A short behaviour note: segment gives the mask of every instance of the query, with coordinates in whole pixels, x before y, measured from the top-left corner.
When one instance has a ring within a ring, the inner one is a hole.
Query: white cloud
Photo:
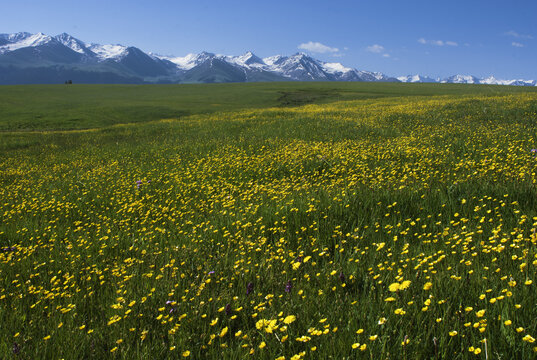
[[[421,44],[427,45],[444,46],[444,45],[449,46],[458,46],[458,43],[454,41],[433,40],[427,40],[423,38],[421,38],[417,41]]]
[[[319,42],[313,42],[311,41],[307,43],[303,43],[298,46],[298,48],[304,50],[316,53],[335,53],[339,52],[339,49],[334,47],[330,47],[323,44]]]
[[[533,39],[533,36],[524,34],[520,34],[513,30],[511,30],[507,32],[506,31],[505,35],[510,36],[517,38],[528,39]]]
[[[374,53],[382,53],[385,49],[382,45],[374,44],[375,45],[368,46],[366,49],[366,51]]]
[[[383,46],[378,44],[376,44],[366,47],[366,51],[369,52],[377,54],[382,54],[382,57],[388,58],[391,56],[390,54],[386,52],[386,50]]]
[[[524,47],[524,44],[517,42],[513,42],[510,44],[514,47],[520,47],[518,48]]]

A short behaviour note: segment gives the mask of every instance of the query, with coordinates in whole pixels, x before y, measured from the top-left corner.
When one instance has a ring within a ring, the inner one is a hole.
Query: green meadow
[[[537,88],[446,84],[346,83],[289,83],[196,85],[108,85],[0,86],[0,354],[0,358],[41,359],[402,359],[529,359],[537,357],[537,188]]]
[[[0,131],[19,130],[58,130],[85,129],[120,124],[146,122],[169,118],[182,118],[190,115],[219,112],[226,112],[246,109],[289,106],[297,106],[312,103],[327,103],[338,101],[381,98],[387,97],[477,94],[489,95],[536,91],[532,88],[507,86],[444,84],[359,83],[354,82],[346,83],[308,83],[290,82],[288,83],[247,83],[225,84],[173,85],[50,85],[0,86],[0,115]]]

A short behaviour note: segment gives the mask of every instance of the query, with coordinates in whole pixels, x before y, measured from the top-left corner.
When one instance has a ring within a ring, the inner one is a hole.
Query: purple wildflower
[[[142,181],[141,180],[137,180],[136,182],[136,186],[138,190],[139,189],[142,183]]]
[[[285,291],[288,293],[290,293],[292,290],[293,286],[291,281],[289,280],[286,285],[285,287]]]
[[[215,271],[211,271],[207,274],[210,275],[211,275],[215,273]]]
[[[169,311],[170,314],[176,311],[175,307],[174,306],[175,301],[172,301],[168,300],[167,302],[166,300],[166,305],[170,305],[171,309]]]
[[[254,284],[251,282],[250,282],[247,284],[246,295],[249,295],[254,289]]]

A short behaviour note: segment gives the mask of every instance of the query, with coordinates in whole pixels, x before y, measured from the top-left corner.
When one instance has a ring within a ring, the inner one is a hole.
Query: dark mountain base
[[[47,67],[42,67],[20,68],[12,66],[0,67],[0,84],[6,85],[27,84],[60,84],[70,80],[74,83],[97,84],[140,84],[145,83],[143,79],[135,77],[122,76],[116,73],[110,72],[87,71],[59,66]]]

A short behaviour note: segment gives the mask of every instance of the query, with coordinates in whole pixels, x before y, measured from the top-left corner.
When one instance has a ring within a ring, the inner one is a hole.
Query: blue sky
[[[261,57],[279,54],[292,54],[302,50],[322,60],[338,62],[363,70],[377,71],[396,76],[419,73],[425,75],[444,77],[455,74],[470,74],[482,77],[493,75],[499,78],[537,79],[537,1],[497,0],[426,0],[329,1],[301,0],[248,1],[230,0],[222,1],[106,0],[85,1],[69,0],[18,0],[3,3],[0,15],[0,33],[9,33],[22,31],[41,32],[51,35],[66,32],[86,42],[109,43],[136,46],[145,51],[180,56],[204,50],[217,53],[238,55],[250,50]]]

